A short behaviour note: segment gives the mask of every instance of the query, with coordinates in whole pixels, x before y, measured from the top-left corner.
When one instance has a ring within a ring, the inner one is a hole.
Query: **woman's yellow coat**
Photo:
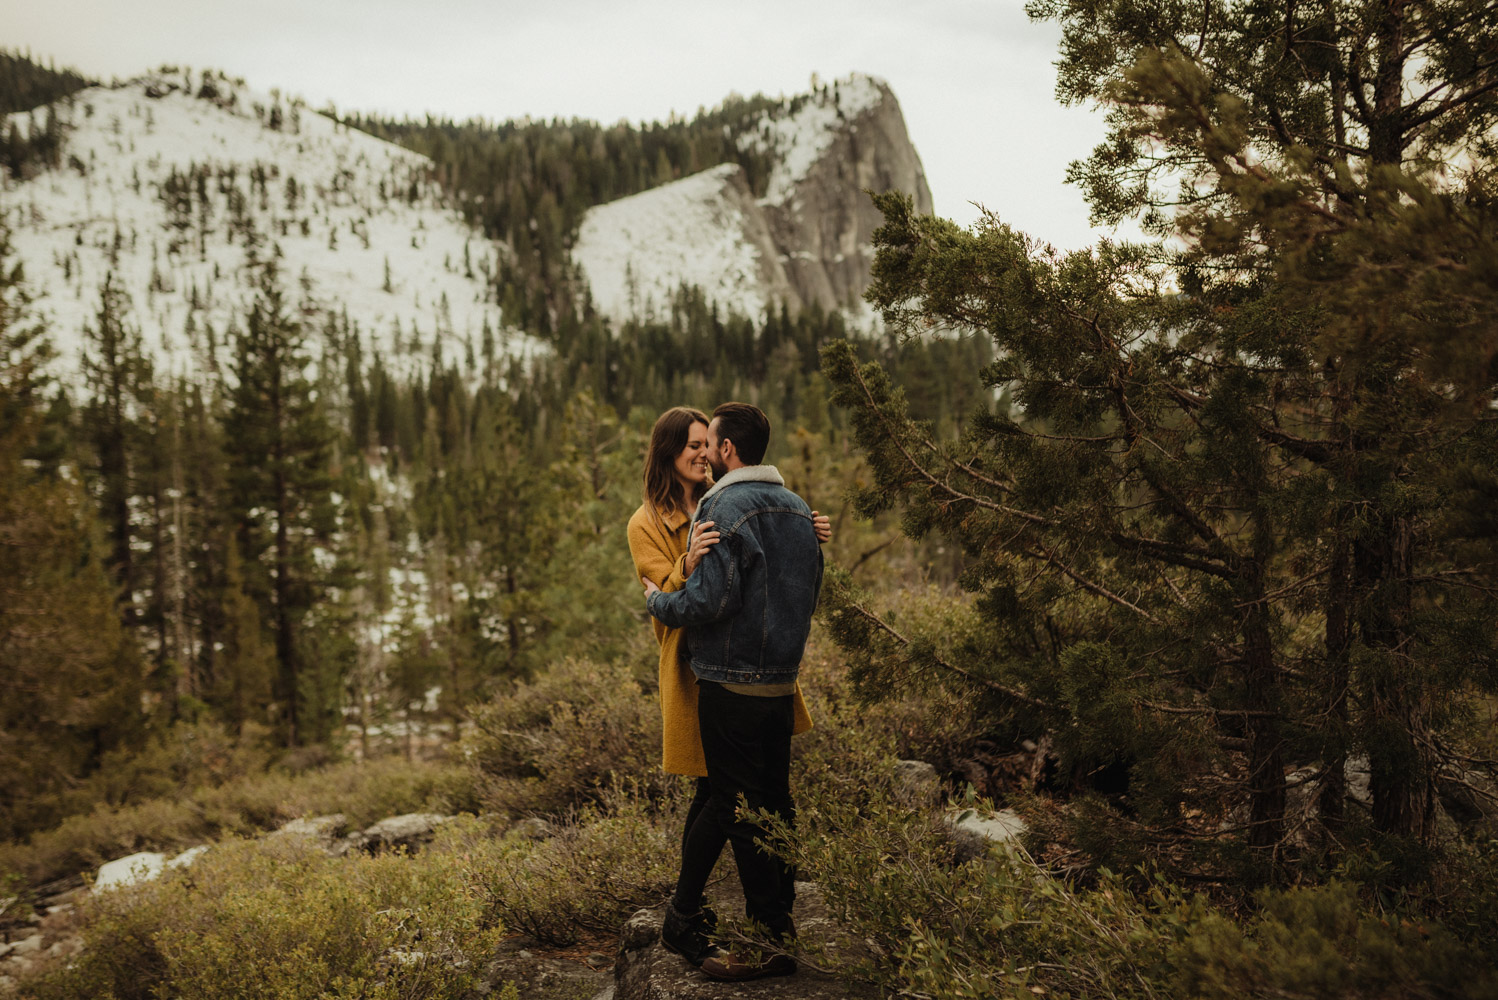
[[[654,618],[650,619],[660,646],[659,691],[663,722],[663,769],[669,773],[702,777],[707,775],[697,717],[697,682],[683,653],[684,629],[670,629]],[[688,539],[690,516],[676,511],[659,520],[643,505],[629,518],[628,539],[637,577],[652,579],[663,591],[678,591],[685,583],[684,565]],[[798,681],[793,700],[795,734],[811,729],[812,722]]]

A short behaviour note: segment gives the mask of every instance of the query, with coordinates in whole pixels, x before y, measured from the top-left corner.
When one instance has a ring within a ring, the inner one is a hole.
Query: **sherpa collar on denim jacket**
[[[712,486],[701,498],[693,517],[695,519],[709,499],[720,490],[735,483],[748,482],[763,482],[781,486],[785,486],[785,481],[774,465],[762,465],[743,466],[729,471]]]

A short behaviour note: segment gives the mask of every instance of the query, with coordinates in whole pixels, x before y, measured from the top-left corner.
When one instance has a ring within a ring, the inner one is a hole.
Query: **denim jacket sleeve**
[[[668,627],[678,628],[718,621],[732,616],[738,612],[742,603],[736,553],[738,546],[736,537],[728,536],[708,550],[695,571],[682,588],[673,592],[655,592],[647,601],[647,611]]]

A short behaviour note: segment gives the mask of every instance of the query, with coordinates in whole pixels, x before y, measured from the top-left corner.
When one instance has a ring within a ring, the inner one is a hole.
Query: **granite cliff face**
[[[919,213],[933,212],[933,202],[920,159],[909,138],[899,103],[886,83],[863,76],[852,81],[855,92],[868,88],[867,100],[853,99],[851,113],[841,113],[826,131],[827,144],[799,177],[777,190],[774,177],[763,205],[767,221],[793,286],[803,303],[816,302],[828,310],[858,302],[870,280],[873,232],[883,221],[867,192],[902,191],[912,196]]]
[[[828,310],[856,307],[870,279],[873,231],[883,220],[865,191],[899,190],[911,195],[919,212],[932,212],[932,199],[918,154],[910,141],[898,102],[886,82],[856,75],[793,99],[767,115],[740,140],[741,148],[770,152],[775,163],[762,198],[752,199],[740,168],[724,165],[591,210],[582,224],[572,256],[588,280],[596,308],[617,321],[658,311],[681,284],[699,284],[724,310],[756,317],[782,303],[795,310],[814,303]]]

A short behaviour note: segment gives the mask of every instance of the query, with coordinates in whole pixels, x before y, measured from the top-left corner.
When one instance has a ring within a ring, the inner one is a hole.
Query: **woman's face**
[[[707,425],[698,422],[692,424],[689,429],[687,443],[674,460],[674,472],[689,492],[697,485],[706,481],[708,474],[708,465],[707,458],[708,442]]]

